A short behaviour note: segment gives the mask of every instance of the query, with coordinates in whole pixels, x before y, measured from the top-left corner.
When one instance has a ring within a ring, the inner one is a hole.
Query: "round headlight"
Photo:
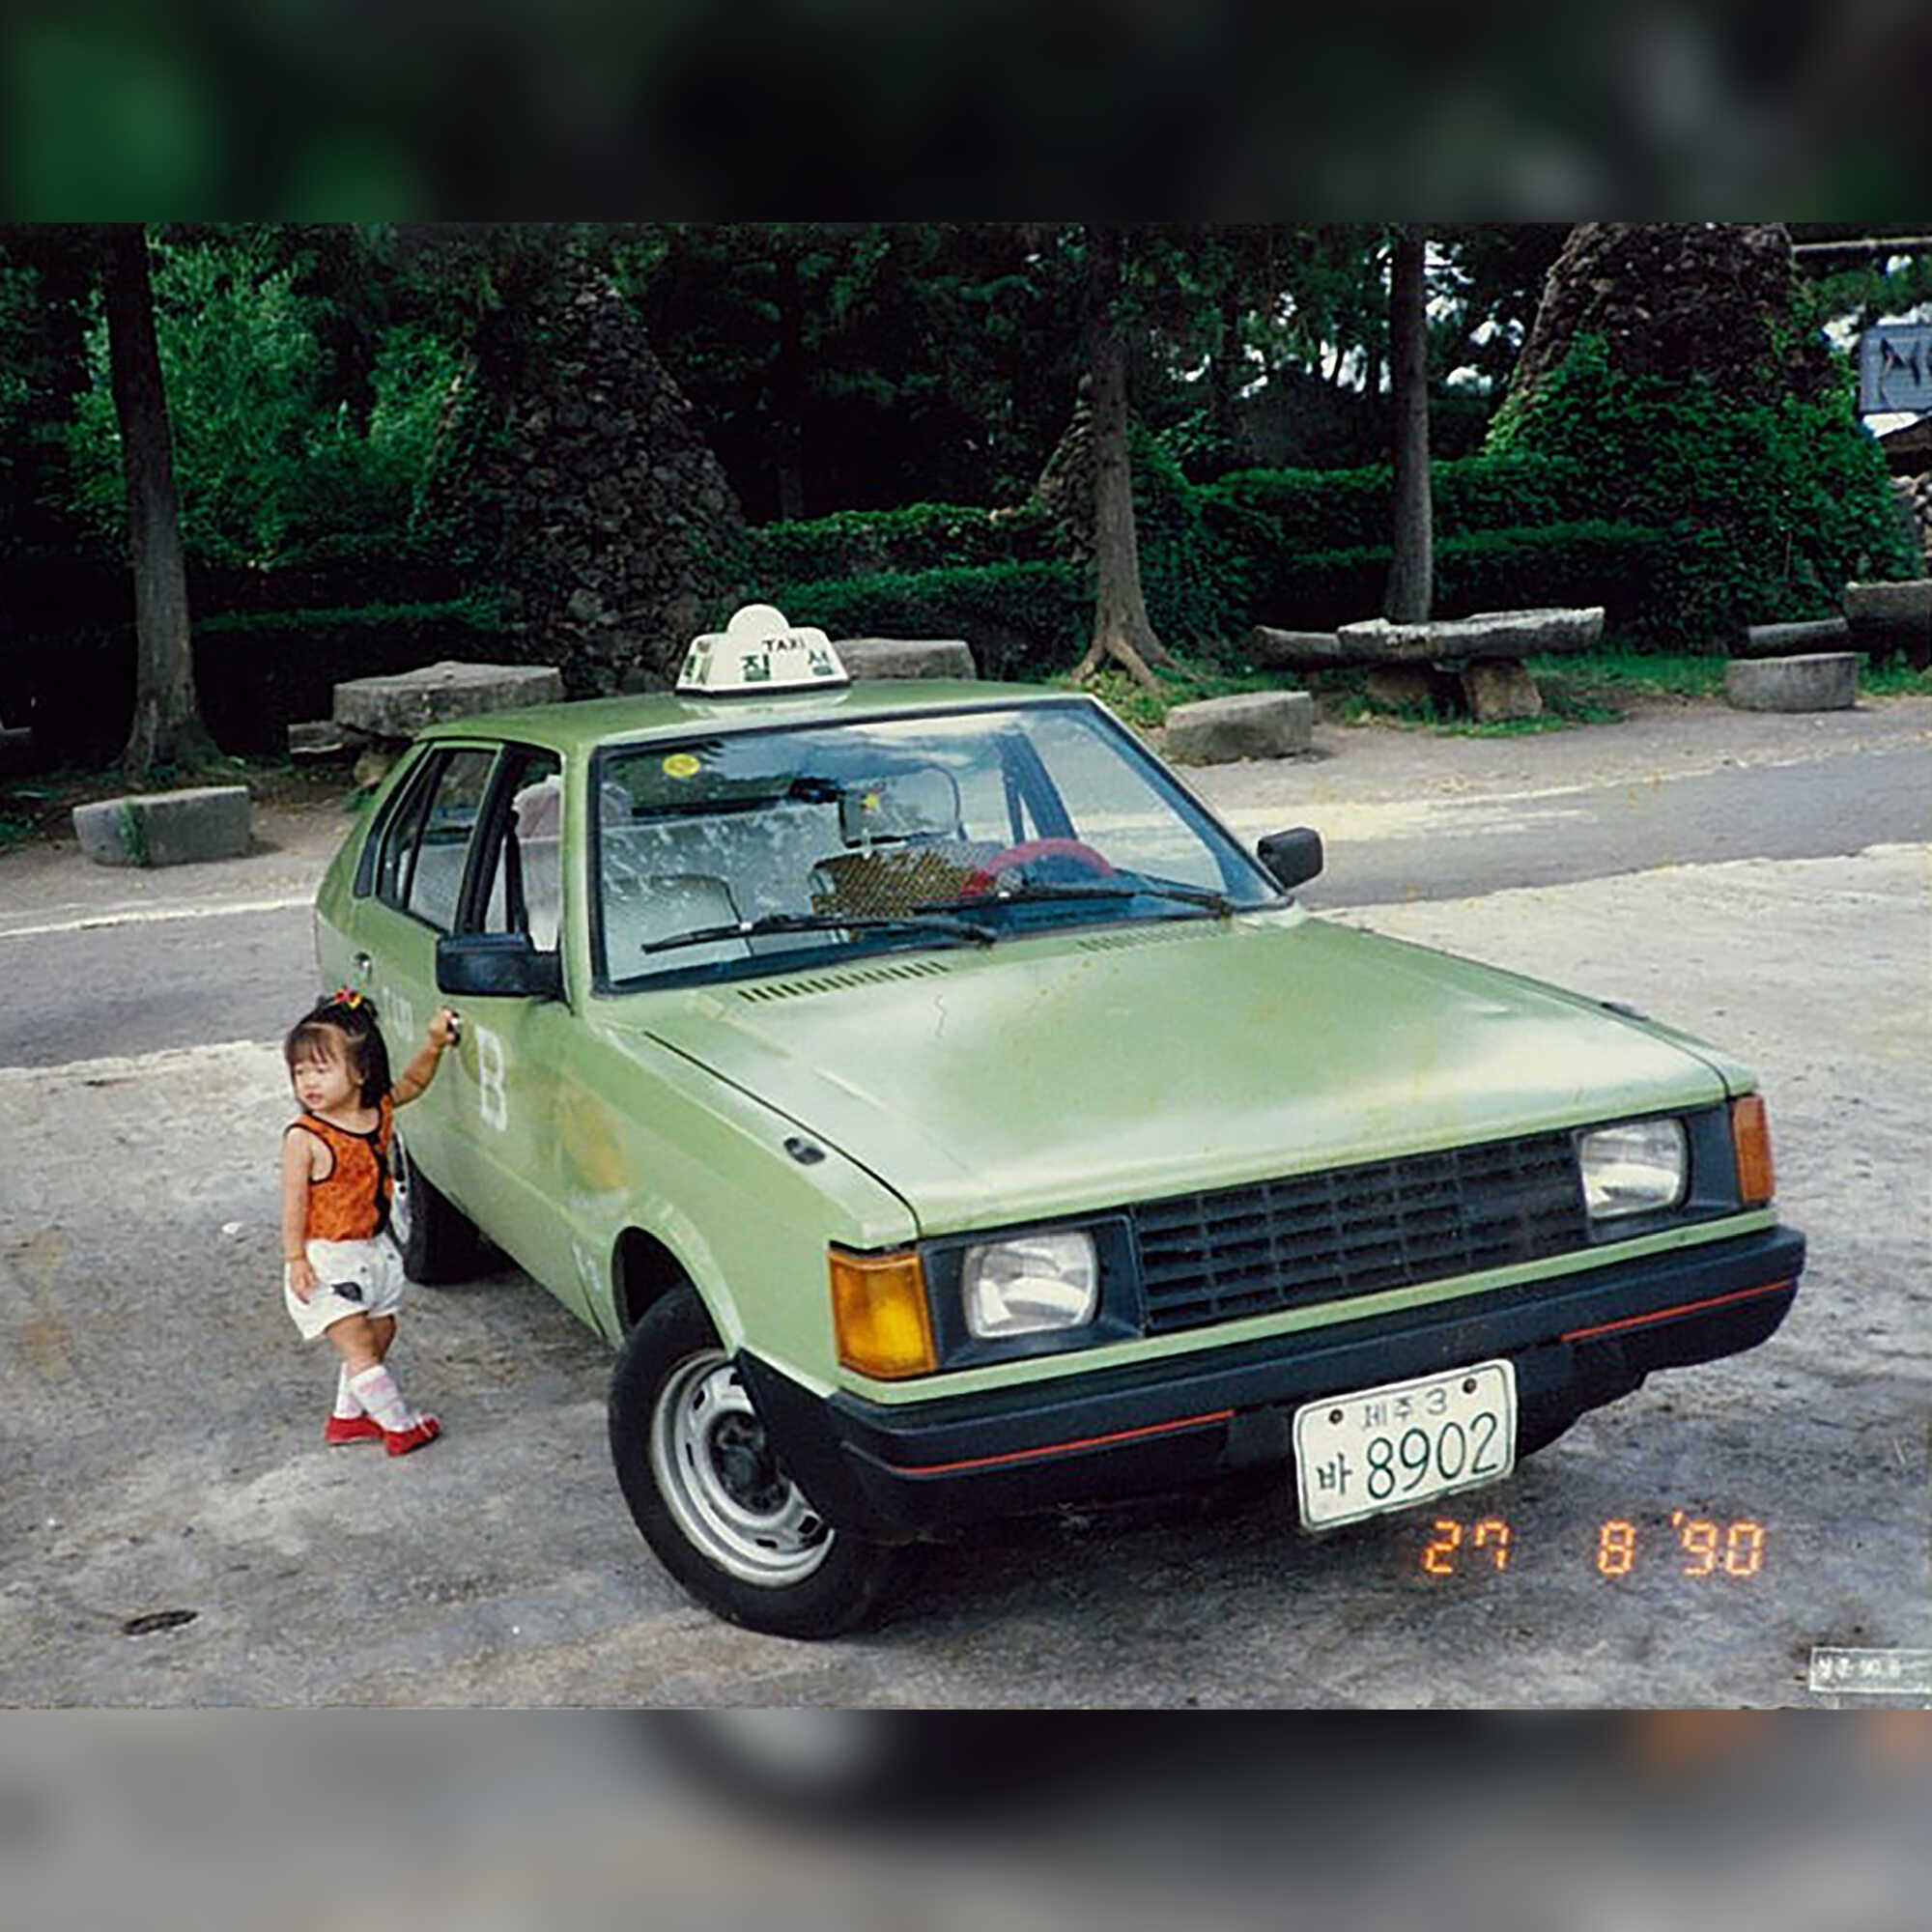
[[[1094,1240],[1086,1233],[1059,1232],[973,1246],[965,1252],[962,1279],[964,1310],[970,1334],[980,1339],[994,1339],[1081,1326],[1093,1319],[1098,1300],[1098,1276]]]

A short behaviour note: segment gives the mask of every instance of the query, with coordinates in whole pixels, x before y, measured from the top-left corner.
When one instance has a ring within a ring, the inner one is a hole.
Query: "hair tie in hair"
[[[364,995],[359,991],[344,985],[339,987],[330,995],[327,1005],[347,1007],[352,1009],[358,1008],[364,1004]]]

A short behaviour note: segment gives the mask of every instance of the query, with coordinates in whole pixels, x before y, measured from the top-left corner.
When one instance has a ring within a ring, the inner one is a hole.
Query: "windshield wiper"
[[[696,944],[788,933],[823,931],[870,931],[904,930],[924,933],[988,947],[995,939],[986,926],[971,920],[920,911],[902,916],[772,914],[753,920],[711,925],[643,944],[639,950],[646,954]]]
[[[1185,886],[1145,882],[1131,885],[1080,884],[1051,885],[1024,883],[1010,888],[997,888],[981,895],[921,904],[914,910],[924,914],[994,905],[1093,899],[1116,900],[1144,896],[1167,899],[1202,908],[1221,917],[1248,909],[1221,893]]]

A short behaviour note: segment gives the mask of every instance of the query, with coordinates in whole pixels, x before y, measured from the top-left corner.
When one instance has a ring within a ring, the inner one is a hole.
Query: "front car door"
[[[583,1315],[582,1269],[572,1251],[558,1195],[559,1149],[570,1124],[560,1114],[557,1071],[569,1055],[573,1013],[568,983],[562,999],[467,996],[457,1003],[465,1028],[459,1093],[461,1130],[452,1146],[446,1191],[523,1266]],[[535,952],[561,958],[569,909],[562,766],[554,752],[513,745],[505,748],[481,816],[457,930],[525,935]]]

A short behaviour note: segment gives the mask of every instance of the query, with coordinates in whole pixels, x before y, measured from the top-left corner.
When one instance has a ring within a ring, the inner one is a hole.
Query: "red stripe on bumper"
[[[1570,1342],[1674,1319],[1729,1304],[1786,1292],[1794,1285],[1790,1282],[1781,1282],[1728,1293],[1564,1333],[1558,1339]]]
[[[930,1465],[892,1465],[895,1474],[913,1477],[937,1476],[1044,1459],[1066,1453],[1143,1439],[1229,1421],[1236,1413],[1232,1407],[1133,1429],[1031,1448]]]

